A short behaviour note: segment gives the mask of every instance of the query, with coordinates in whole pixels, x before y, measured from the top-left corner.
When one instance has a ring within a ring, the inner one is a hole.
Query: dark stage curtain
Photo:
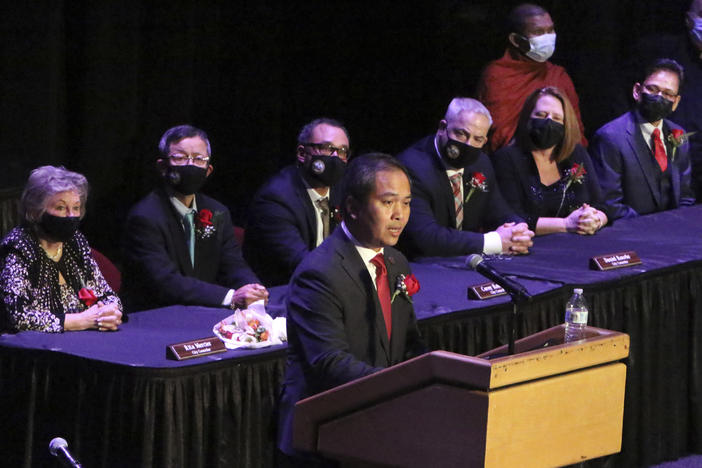
[[[48,452],[48,442],[59,434],[67,439],[73,452],[86,467],[122,467],[129,466],[152,467],[269,467],[273,465],[275,428],[273,415],[284,364],[284,351],[267,354],[263,359],[227,361],[204,368],[200,366],[164,371],[131,369],[58,354],[13,350],[0,358],[0,390],[5,408],[13,409],[4,413],[3,466],[52,466],[54,462]]]
[[[22,187],[30,169],[43,164],[63,164],[86,175],[92,187],[84,229],[92,245],[119,263],[118,246],[127,209],[156,183],[153,168],[159,136],[169,127],[186,121],[207,130],[212,140],[214,173],[204,190],[229,206],[237,224],[245,224],[248,201],[267,176],[293,160],[296,135],[303,123],[320,116],[337,117],[347,124],[355,151],[377,150],[396,153],[435,129],[452,96],[472,95],[484,64],[503,55],[505,41],[504,18],[518,0],[436,1],[400,6],[394,0],[325,2],[308,0],[296,1],[227,2],[187,0],[147,2],[127,0],[121,2],[57,1],[7,2],[0,10],[3,67],[0,73],[0,127],[3,137],[3,169],[0,173],[0,187]],[[688,0],[657,2],[650,0],[569,2],[539,1],[553,16],[559,37],[553,62],[566,66],[580,94],[587,135],[623,111],[612,98],[630,94],[632,83],[621,83],[618,77],[639,36],[656,32],[681,32]]]

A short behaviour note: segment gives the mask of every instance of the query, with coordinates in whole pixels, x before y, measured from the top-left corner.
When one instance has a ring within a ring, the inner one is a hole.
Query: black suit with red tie
[[[337,228],[319,247],[308,254],[296,270],[291,281],[287,304],[288,353],[286,372],[280,405],[278,446],[284,453],[293,454],[292,439],[294,405],[299,400],[339,385],[373,373],[425,352],[425,347],[420,337],[412,304],[400,293],[392,303],[392,336],[388,339],[381,306],[374,285],[374,281],[356,248],[341,228]],[[405,257],[395,249],[387,246],[384,250],[390,293],[394,293],[398,276],[409,274],[409,266]]]

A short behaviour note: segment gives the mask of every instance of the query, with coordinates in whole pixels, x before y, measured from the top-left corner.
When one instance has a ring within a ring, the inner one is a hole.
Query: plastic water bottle
[[[566,343],[580,340],[585,338],[585,328],[587,324],[588,316],[588,311],[586,302],[583,296],[583,290],[579,288],[575,288],[572,296],[566,305],[565,316],[565,336],[564,340]]]

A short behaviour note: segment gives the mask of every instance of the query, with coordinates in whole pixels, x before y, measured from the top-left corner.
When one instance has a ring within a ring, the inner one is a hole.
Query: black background
[[[129,207],[153,187],[157,141],[166,128],[188,122],[208,131],[212,144],[215,171],[204,191],[230,206],[236,224],[245,224],[247,204],[257,187],[281,166],[293,160],[296,135],[303,124],[319,115],[341,119],[348,127],[354,151],[377,150],[395,153],[435,129],[451,97],[458,95],[472,96],[483,65],[503,54],[506,37],[503,18],[517,2],[489,0],[469,1],[207,1],[185,0],[165,2],[60,0],[4,3],[0,16],[2,31],[2,65],[0,73],[0,120],[3,168],[0,172],[0,188],[22,187],[31,168],[45,164],[60,164],[87,175],[92,187],[84,229],[92,245],[119,260],[118,249],[122,223]],[[688,0],[555,0],[541,2],[554,19],[559,39],[552,62],[566,66],[579,94],[587,136],[625,110],[614,98],[630,92],[632,82],[623,73],[637,39],[645,34],[682,32]]]

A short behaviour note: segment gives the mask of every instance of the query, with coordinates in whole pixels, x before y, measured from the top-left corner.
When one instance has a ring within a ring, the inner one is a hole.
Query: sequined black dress
[[[0,329],[14,331],[30,330],[49,332],[63,332],[65,314],[83,312],[87,307],[78,300],[78,291],[83,287],[92,290],[98,300],[107,303],[117,303],[121,309],[121,302],[107,283],[91,255],[88,243],[82,233],[77,232],[70,241],[64,243],[62,256],[58,262],[51,261],[45,253],[32,229],[24,226],[19,226],[9,232],[0,245],[0,296],[2,308],[2,319]],[[64,276],[65,284],[59,284],[59,271]]]

